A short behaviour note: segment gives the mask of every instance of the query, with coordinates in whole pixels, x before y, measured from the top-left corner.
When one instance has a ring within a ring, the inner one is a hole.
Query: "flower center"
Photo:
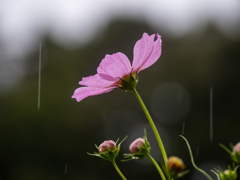
[[[123,78],[118,78],[120,79],[115,85],[119,88],[123,89],[124,90],[133,90],[137,84],[138,82],[138,76],[136,72],[133,72],[129,74],[122,77]]]

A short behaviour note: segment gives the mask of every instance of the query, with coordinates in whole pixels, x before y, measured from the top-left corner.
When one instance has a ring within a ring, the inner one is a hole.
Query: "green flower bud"
[[[236,171],[229,169],[225,170],[222,174],[221,172],[219,176],[221,180],[236,180],[237,176],[237,175]]]
[[[229,168],[224,171],[220,168],[216,169],[214,170],[216,171],[211,171],[218,175],[221,180],[236,180],[237,178],[237,170],[239,166],[234,167],[236,166],[235,165],[233,162],[233,166],[232,169],[230,165],[227,167]]]

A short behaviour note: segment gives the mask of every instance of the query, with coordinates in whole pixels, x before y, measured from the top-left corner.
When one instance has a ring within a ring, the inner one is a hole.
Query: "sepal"
[[[117,148],[113,149],[115,150],[110,150],[108,147],[108,150],[103,152],[95,152],[92,154],[87,152],[88,155],[99,157],[105,160],[108,160],[113,162],[118,155],[118,154],[120,150],[120,146],[122,143],[127,137],[127,136],[118,144]],[[99,147],[96,145],[95,145],[98,150],[99,150]],[[116,144],[118,141],[117,139]]]
[[[130,154],[126,154],[122,155],[127,159],[121,161],[129,161],[135,159],[142,159],[149,156],[150,150],[151,149],[149,141],[147,139],[147,134],[145,128],[144,130],[144,134],[143,138],[139,138],[134,141],[130,146],[130,152],[134,152]],[[139,148],[134,147],[136,148],[133,150],[131,150],[131,147],[138,146],[139,144],[141,144]],[[140,141],[140,143],[138,142]],[[143,142],[144,140],[144,144]],[[141,143],[142,141],[142,145]]]
[[[230,145],[231,149],[229,149],[225,146],[222,144],[220,144],[221,147],[227,152],[228,152],[232,160],[237,163],[240,164],[240,152],[239,152],[235,150],[237,148],[235,148],[238,144],[234,147],[233,144],[230,143]]]
[[[228,166],[228,167],[229,168],[224,171],[219,167],[213,171],[211,172],[214,172],[217,176],[218,174],[218,178],[221,180],[236,180],[237,178],[237,170],[239,166],[234,167],[236,166],[233,164],[233,168],[230,167],[232,166]]]
[[[120,80],[117,84],[116,86],[121,89],[126,90],[124,91],[131,90],[135,89],[135,88],[138,82],[138,74],[136,71],[135,73],[131,72],[130,75],[128,75],[122,78],[118,77]]]
[[[184,176],[186,174],[190,172],[189,170],[184,170],[185,168],[185,166],[182,160],[182,159],[179,158],[175,156],[172,156],[168,158],[167,166],[167,170],[165,167],[164,169],[164,170],[167,175],[169,179],[174,179],[174,180]],[[166,166],[162,166],[164,167]]]

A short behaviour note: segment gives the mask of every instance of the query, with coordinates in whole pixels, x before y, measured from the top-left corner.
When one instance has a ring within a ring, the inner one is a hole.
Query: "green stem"
[[[166,180],[166,179],[161,169],[157,163],[154,159],[149,153],[147,157],[150,159],[157,169],[162,179],[162,180]]]
[[[212,172],[217,176],[218,180],[220,180],[220,177],[219,176],[215,171],[211,170],[211,172]]]
[[[115,167],[116,170],[123,180],[127,180],[122,173],[115,162],[115,160],[112,161],[114,167]]]
[[[159,134],[153,121],[149,113],[140,96],[134,87],[132,91],[133,91],[133,92],[137,98],[144,112],[145,113],[148,120],[151,126],[157,140],[160,147],[160,151],[161,150],[165,165],[167,168],[167,162],[168,160],[167,155],[165,150],[161,139]]]
[[[194,161],[192,153],[191,148],[186,138],[185,137],[180,135],[180,137],[182,137],[186,143],[188,148],[192,163],[195,169],[197,170],[206,176],[209,180],[213,180],[206,172],[201,169],[197,167]]]

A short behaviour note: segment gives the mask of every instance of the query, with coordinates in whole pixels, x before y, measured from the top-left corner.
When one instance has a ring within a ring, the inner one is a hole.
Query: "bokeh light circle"
[[[185,88],[178,84],[174,82],[167,82],[169,83],[164,83],[157,87],[154,91],[151,98],[151,106],[153,113],[154,117],[156,117],[160,122],[168,124],[175,124],[179,123],[186,117],[190,110],[191,105],[190,101],[190,97],[189,94]]]

